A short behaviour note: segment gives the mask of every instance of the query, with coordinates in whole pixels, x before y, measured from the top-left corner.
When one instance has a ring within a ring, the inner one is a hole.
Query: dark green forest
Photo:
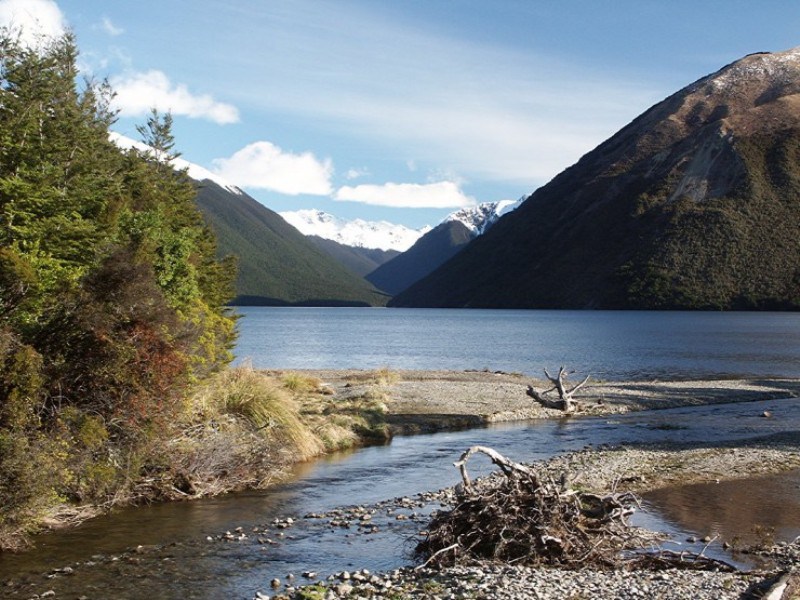
[[[0,340],[0,538],[0,547],[9,547],[53,506],[65,502],[111,503],[118,496],[148,495],[140,488],[142,473],[163,471],[161,443],[187,410],[186,398],[191,387],[229,364],[236,323],[223,306],[232,296],[232,268],[215,258],[215,241],[194,203],[195,189],[185,174],[174,170],[168,162],[175,154],[170,115],[152,114],[138,131],[153,151],[121,151],[109,141],[109,129],[116,117],[109,107],[113,92],[104,82],[82,81],[76,70],[76,41],[69,35],[43,49],[29,49],[7,34],[0,36]]]

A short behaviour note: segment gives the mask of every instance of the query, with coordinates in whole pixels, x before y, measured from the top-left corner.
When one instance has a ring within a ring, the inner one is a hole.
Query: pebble
[[[485,565],[473,567],[455,567],[441,570],[405,568],[382,574],[371,574],[362,570],[354,573],[344,572],[332,576],[326,586],[325,599],[354,598],[393,599],[398,598],[440,600],[450,600],[464,598],[490,598],[500,600],[515,600],[519,598],[535,598],[539,600],[563,600],[567,598],[590,598],[598,600],[633,600],[645,598],[691,598],[695,600],[737,600],[748,588],[751,582],[747,574],[735,574],[673,570],[656,573],[649,571],[624,572],[620,571],[569,571],[552,568],[532,568],[502,565]],[[308,597],[301,587],[287,597],[297,599]]]

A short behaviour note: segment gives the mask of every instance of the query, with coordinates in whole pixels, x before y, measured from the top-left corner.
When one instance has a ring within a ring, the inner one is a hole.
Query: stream
[[[496,425],[488,428],[395,438],[391,444],[323,458],[296,467],[291,481],[264,491],[235,494],[213,499],[122,510],[90,521],[77,528],[38,536],[34,550],[19,554],[0,554],[0,597],[27,598],[53,589],[57,598],[253,598],[257,591],[270,592],[270,580],[295,574],[295,583],[305,583],[346,569],[388,570],[410,563],[409,550],[436,504],[418,502],[414,495],[458,483],[459,476],[452,464],[467,447],[477,444],[488,445],[515,460],[527,463],[593,445],[680,441],[708,445],[723,440],[753,438],[800,428],[800,398],[661,410],[611,416],[559,419]],[[648,496],[638,524],[674,533],[677,544],[689,534],[705,535],[710,525],[730,535],[745,516],[766,529],[774,528],[776,537],[787,540],[800,535],[800,472],[782,476],[715,486],[675,488],[674,492]],[[367,522],[347,528],[329,525],[330,518],[303,518],[311,513],[326,513],[338,507],[377,504],[378,509]],[[489,461],[475,460],[470,463],[470,474],[477,476],[490,471]],[[768,501],[780,510],[744,509],[745,500],[754,508]],[[731,493],[740,509],[726,513],[717,507],[730,503]],[[295,520],[279,529],[272,521],[289,517]],[[773,418],[761,417],[764,410],[772,412]],[[405,501],[382,504],[405,496]],[[704,513],[698,506],[712,507]]]

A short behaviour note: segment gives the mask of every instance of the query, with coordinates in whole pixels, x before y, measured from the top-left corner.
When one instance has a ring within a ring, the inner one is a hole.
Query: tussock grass
[[[322,383],[319,378],[304,374],[295,372],[285,372],[281,377],[284,387],[293,392],[298,393],[322,392]]]
[[[351,378],[355,383],[370,383],[382,387],[387,387],[399,381],[400,380],[400,376],[397,372],[393,371],[387,366],[378,369],[364,372],[352,375]]]
[[[324,449],[323,445],[301,418],[299,406],[282,382],[260,373],[248,366],[229,369],[221,373],[202,390],[197,400],[207,410],[243,418],[255,429],[276,442],[286,445],[298,460],[305,460],[321,453]]]

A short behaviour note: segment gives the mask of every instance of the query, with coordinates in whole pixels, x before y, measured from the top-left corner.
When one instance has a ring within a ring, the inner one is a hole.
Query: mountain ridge
[[[534,308],[800,308],[800,250],[796,242],[800,231],[800,174],[796,166],[800,157],[800,49],[782,53],[750,55],[690,84],[649,109],[530,196],[522,206],[433,273],[393,299],[390,305]]]
[[[306,236],[316,236],[349,246],[385,250],[394,250],[402,252],[408,249],[425,233],[431,229],[426,226],[418,230],[385,221],[367,221],[363,219],[346,220],[317,209],[302,209],[295,211],[283,211],[278,214]]]
[[[467,207],[449,214],[435,227],[424,235],[407,251],[379,266],[373,271],[366,275],[366,279],[389,294],[396,295],[433,271],[466,247],[472,240],[488,231],[501,217],[518,208],[524,199],[516,201],[506,200],[479,204],[473,207]]]
[[[234,304],[243,305],[315,306],[382,306],[389,299],[363,279],[320,250],[308,239],[278,215],[245,193],[235,194],[211,180],[198,181],[197,203],[217,237],[219,253],[223,255],[232,254],[238,257],[239,265]]]

